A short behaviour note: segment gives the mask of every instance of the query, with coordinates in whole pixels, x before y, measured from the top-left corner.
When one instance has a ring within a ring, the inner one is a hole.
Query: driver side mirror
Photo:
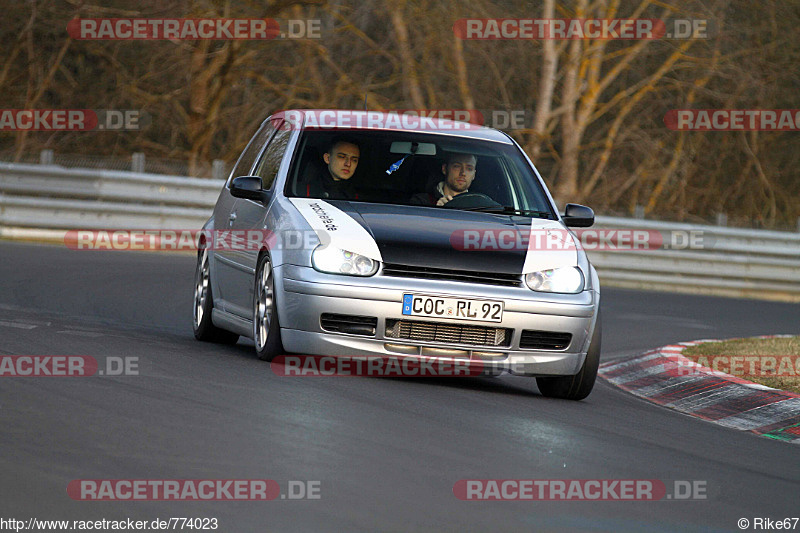
[[[594,224],[595,216],[593,211],[591,208],[577,204],[567,204],[562,218],[564,223],[569,227],[590,227]]]
[[[260,177],[256,176],[240,176],[232,180],[230,187],[231,196],[238,198],[248,199],[266,204],[271,197],[271,191],[262,189],[262,181]]]

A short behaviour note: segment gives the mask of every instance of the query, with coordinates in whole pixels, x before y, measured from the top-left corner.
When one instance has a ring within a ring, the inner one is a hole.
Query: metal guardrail
[[[25,238],[42,234],[40,230],[57,230],[52,235],[63,235],[67,229],[199,229],[210,215],[223,182],[215,180],[115,171],[75,169],[46,165],[0,163],[0,237]],[[669,241],[670,236],[694,234],[702,238],[703,245],[680,249],[626,250],[587,250],[604,285],[735,296],[776,299],[800,302],[800,233],[754,230],[599,216],[594,229],[623,229],[658,231]]]
[[[189,229],[200,228],[210,215],[223,182],[216,180],[117,171],[76,169],[45,165],[0,163],[0,226],[48,229]]]
[[[800,233],[745,229],[608,217],[598,217],[595,227],[607,229],[629,229],[659,231],[666,238],[675,235],[684,237],[692,232],[703,241],[700,246],[677,249],[629,250],[588,250],[589,255],[604,284],[623,287],[668,290],[693,293],[773,299],[800,302]]]
[[[0,162],[22,164],[55,165],[68,168],[119,171],[150,174],[164,174],[172,176],[192,176],[206,178],[223,179],[227,176],[231,169],[225,161],[216,159],[211,162],[197,161],[191,173],[189,162],[184,159],[173,159],[148,156],[141,152],[133,152],[129,156],[123,155],[110,156],[106,155],[60,153],[50,149],[43,149],[39,153],[27,152],[18,155],[13,148],[0,151]]]

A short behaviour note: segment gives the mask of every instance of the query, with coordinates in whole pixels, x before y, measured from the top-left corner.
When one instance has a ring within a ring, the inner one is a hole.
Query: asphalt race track
[[[72,355],[138,357],[139,376],[68,378],[0,377],[0,469],[0,517],[83,520],[132,518],[217,517],[221,532],[339,530],[372,531],[738,531],[737,519],[799,517],[800,447],[720,427],[641,401],[599,380],[594,392],[582,403],[541,398],[534,380],[516,377],[453,379],[291,378],[278,376],[255,357],[250,340],[231,347],[199,343],[193,339],[190,312],[195,257],[154,253],[73,251],[64,247],[0,242],[0,355]],[[603,289],[604,361],[678,341],[798,332],[800,305],[609,289]],[[320,481],[320,500],[256,502],[73,501],[66,492],[68,482],[78,479],[273,479],[285,489],[289,480]],[[452,494],[455,482],[466,479],[656,479],[671,488],[675,479],[706,482],[705,500],[497,502],[461,501]]]

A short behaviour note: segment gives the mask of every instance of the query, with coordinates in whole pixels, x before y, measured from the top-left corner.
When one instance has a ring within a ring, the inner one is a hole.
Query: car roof
[[[343,130],[350,131],[401,131],[453,136],[464,138],[497,142],[505,144],[513,144],[510,138],[504,133],[498,130],[462,121],[445,118],[448,114],[452,115],[459,112],[471,113],[463,110],[430,110],[431,115],[424,112],[422,116],[406,110],[388,111],[326,109],[293,109],[280,111],[271,116],[272,120],[281,117],[291,123],[293,128],[304,130],[325,131]]]

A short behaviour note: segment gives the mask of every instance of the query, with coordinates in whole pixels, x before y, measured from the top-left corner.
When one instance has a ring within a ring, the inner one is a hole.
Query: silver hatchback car
[[[496,371],[536,377],[539,390],[546,396],[581,400],[591,392],[599,365],[601,337],[598,275],[569,227],[591,227],[595,214],[587,207],[569,203],[561,216],[541,177],[521,148],[504,132],[449,120],[410,120],[404,115],[367,111],[297,110],[278,113],[265,120],[237,161],[204,228],[195,277],[193,323],[197,340],[234,343],[241,336],[253,339],[258,356],[267,361],[284,352],[337,356],[398,356],[480,362]]]

